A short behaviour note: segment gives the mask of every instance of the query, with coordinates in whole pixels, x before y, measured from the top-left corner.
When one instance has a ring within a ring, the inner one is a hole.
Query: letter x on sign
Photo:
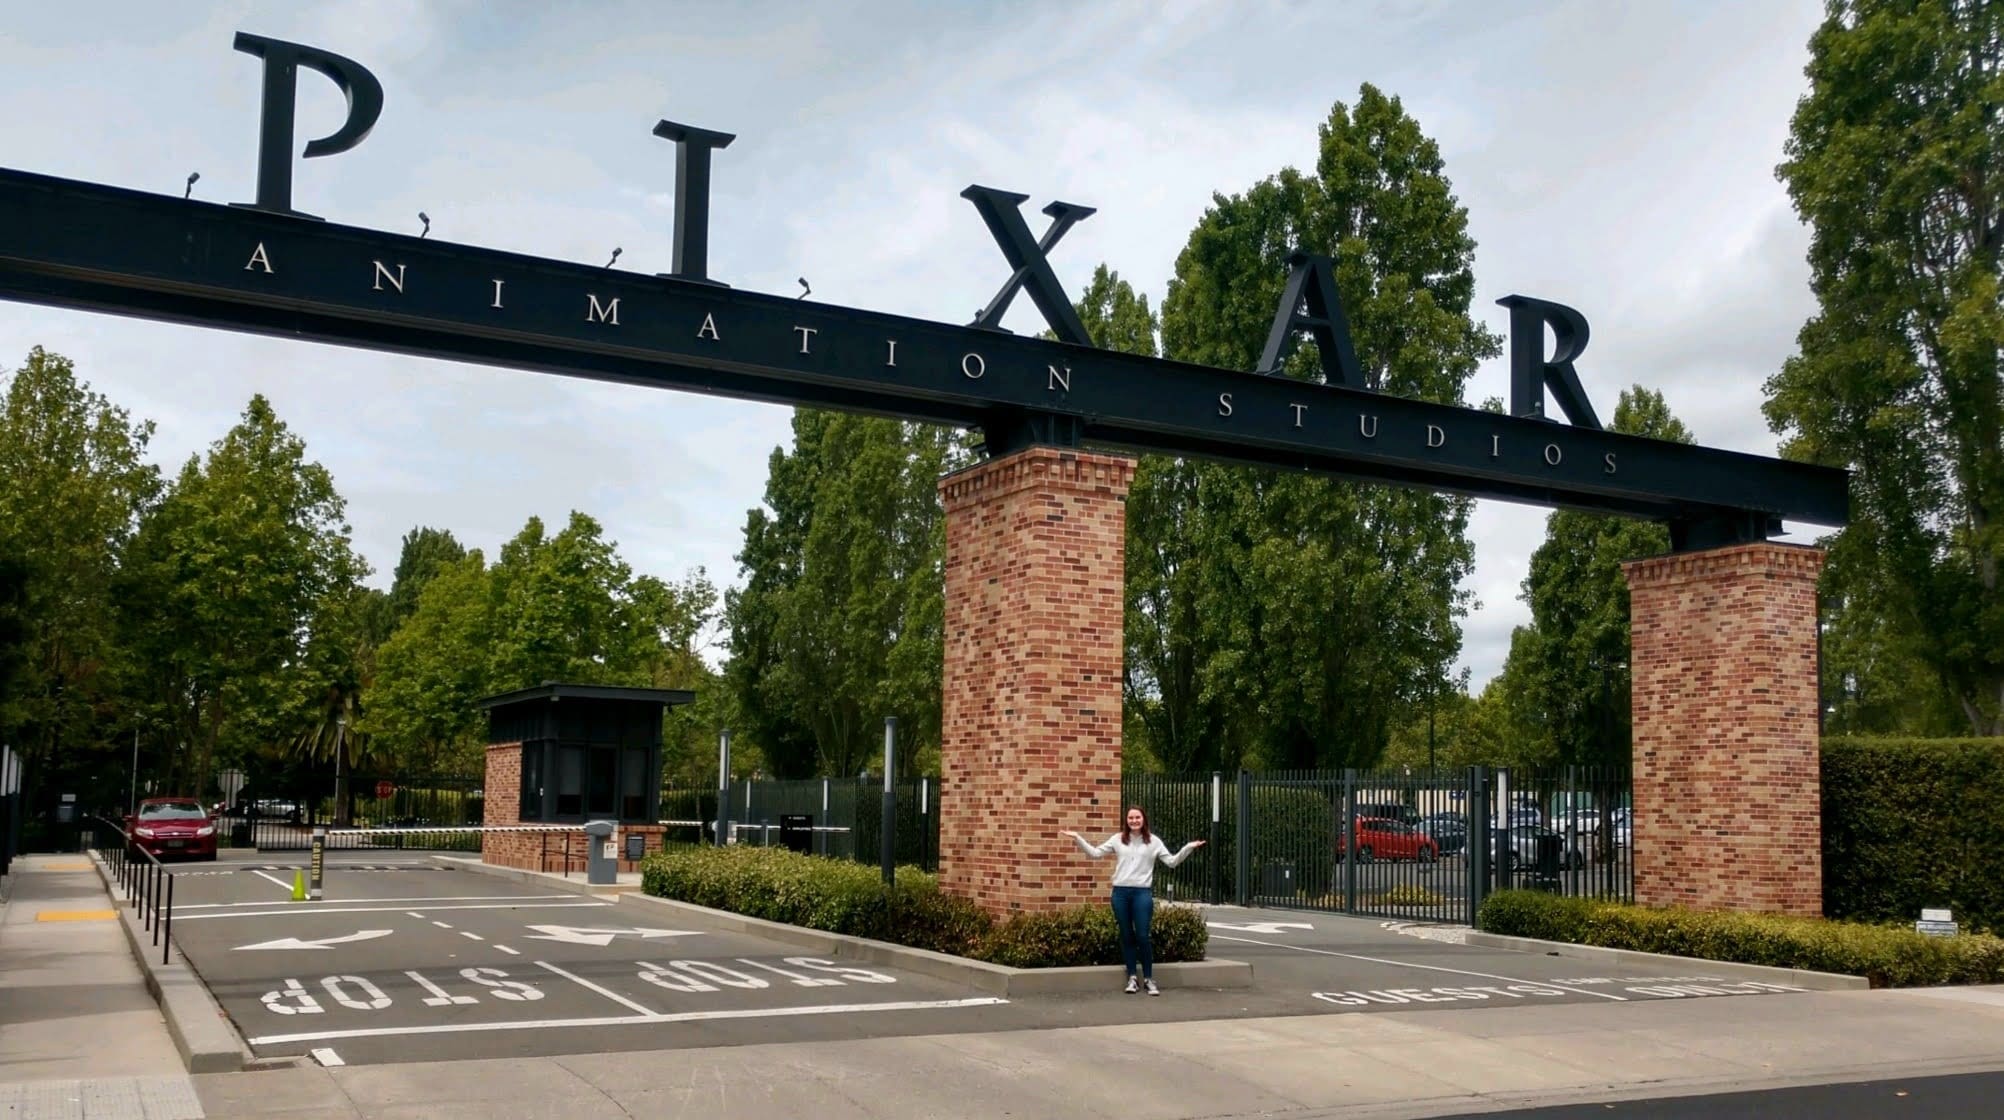
[[[1047,254],[1073,225],[1096,212],[1095,208],[1055,200],[1042,211],[1054,220],[1041,240],[1034,242],[1019,209],[1029,196],[971,184],[961,194],[975,205],[1013,270],[1011,277],[971,325],[1000,331],[1000,321],[1019,290],[1025,287],[1055,334],[1063,341],[1084,346],[1094,345],[1049,265]]]

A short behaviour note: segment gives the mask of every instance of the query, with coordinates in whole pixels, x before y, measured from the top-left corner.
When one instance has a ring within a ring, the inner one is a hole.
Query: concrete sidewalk
[[[203,1115],[181,1060],[117,922],[115,905],[85,855],[19,857],[12,866],[10,899],[0,911],[0,1118],[73,1117],[82,1120],[197,1118]]]

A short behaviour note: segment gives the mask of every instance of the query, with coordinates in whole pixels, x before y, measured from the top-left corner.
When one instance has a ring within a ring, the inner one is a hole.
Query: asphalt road
[[[1000,1001],[975,990],[890,967],[863,968],[755,937],[684,929],[590,898],[372,853],[330,855],[325,900],[288,902],[294,860],[228,860],[182,879],[177,888],[174,938],[251,1047],[261,1057],[326,1051],[348,1064],[658,1049],[1165,1021],[1767,995],[1787,995],[1788,987],[1730,982],[1706,975],[1669,976],[1424,939],[1390,923],[1295,911],[1212,909],[1211,956],[1252,962],[1257,986],[1240,990],[1169,989],[1162,998],[1123,995],[1118,969],[1108,969],[1106,992]]]
[[[1638,1120],[1880,1120],[1891,1117],[1912,1117],[1916,1120],[1957,1120],[1998,1116],[2004,1109],[2004,1072],[1915,1079],[1828,1085],[1744,1093],[1637,1100],[1480,1114],[1502,1120],[1584,1120],[1589,1117],[1634,1118]]]

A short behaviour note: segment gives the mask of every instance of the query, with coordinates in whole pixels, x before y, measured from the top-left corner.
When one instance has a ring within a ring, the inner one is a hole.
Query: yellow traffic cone
[[[291,899],[293,901],[305,901],[307,897],[303,870],[296,870]]]

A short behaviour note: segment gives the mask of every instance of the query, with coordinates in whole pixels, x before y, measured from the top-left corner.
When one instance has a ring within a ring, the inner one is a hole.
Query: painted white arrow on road
[[[638,927],[617,929],[572,927],[553,925],[531,925],[526,928],[539,931],[526,939],[599,946],[607,946],[616,936],[625,935],[637,937],[643,940],[698,935],[700,931],[685,931]]]
[[[325,949],[337,944],[364,941],[388,936],[394,931],[384,929],[380,930],[362,930],[353,934],[314,940],[304,940],[294,937],[234,947],[236,951],[261,950]]]
[[[1206,922],[1208,928],[1258,933],[1270,935],[1279,934],[1289,929],[1312,930],[1313,926],[1307,923],[1279,922],[1265,922],[1241,924],[1234,924],[1214,922]]]

